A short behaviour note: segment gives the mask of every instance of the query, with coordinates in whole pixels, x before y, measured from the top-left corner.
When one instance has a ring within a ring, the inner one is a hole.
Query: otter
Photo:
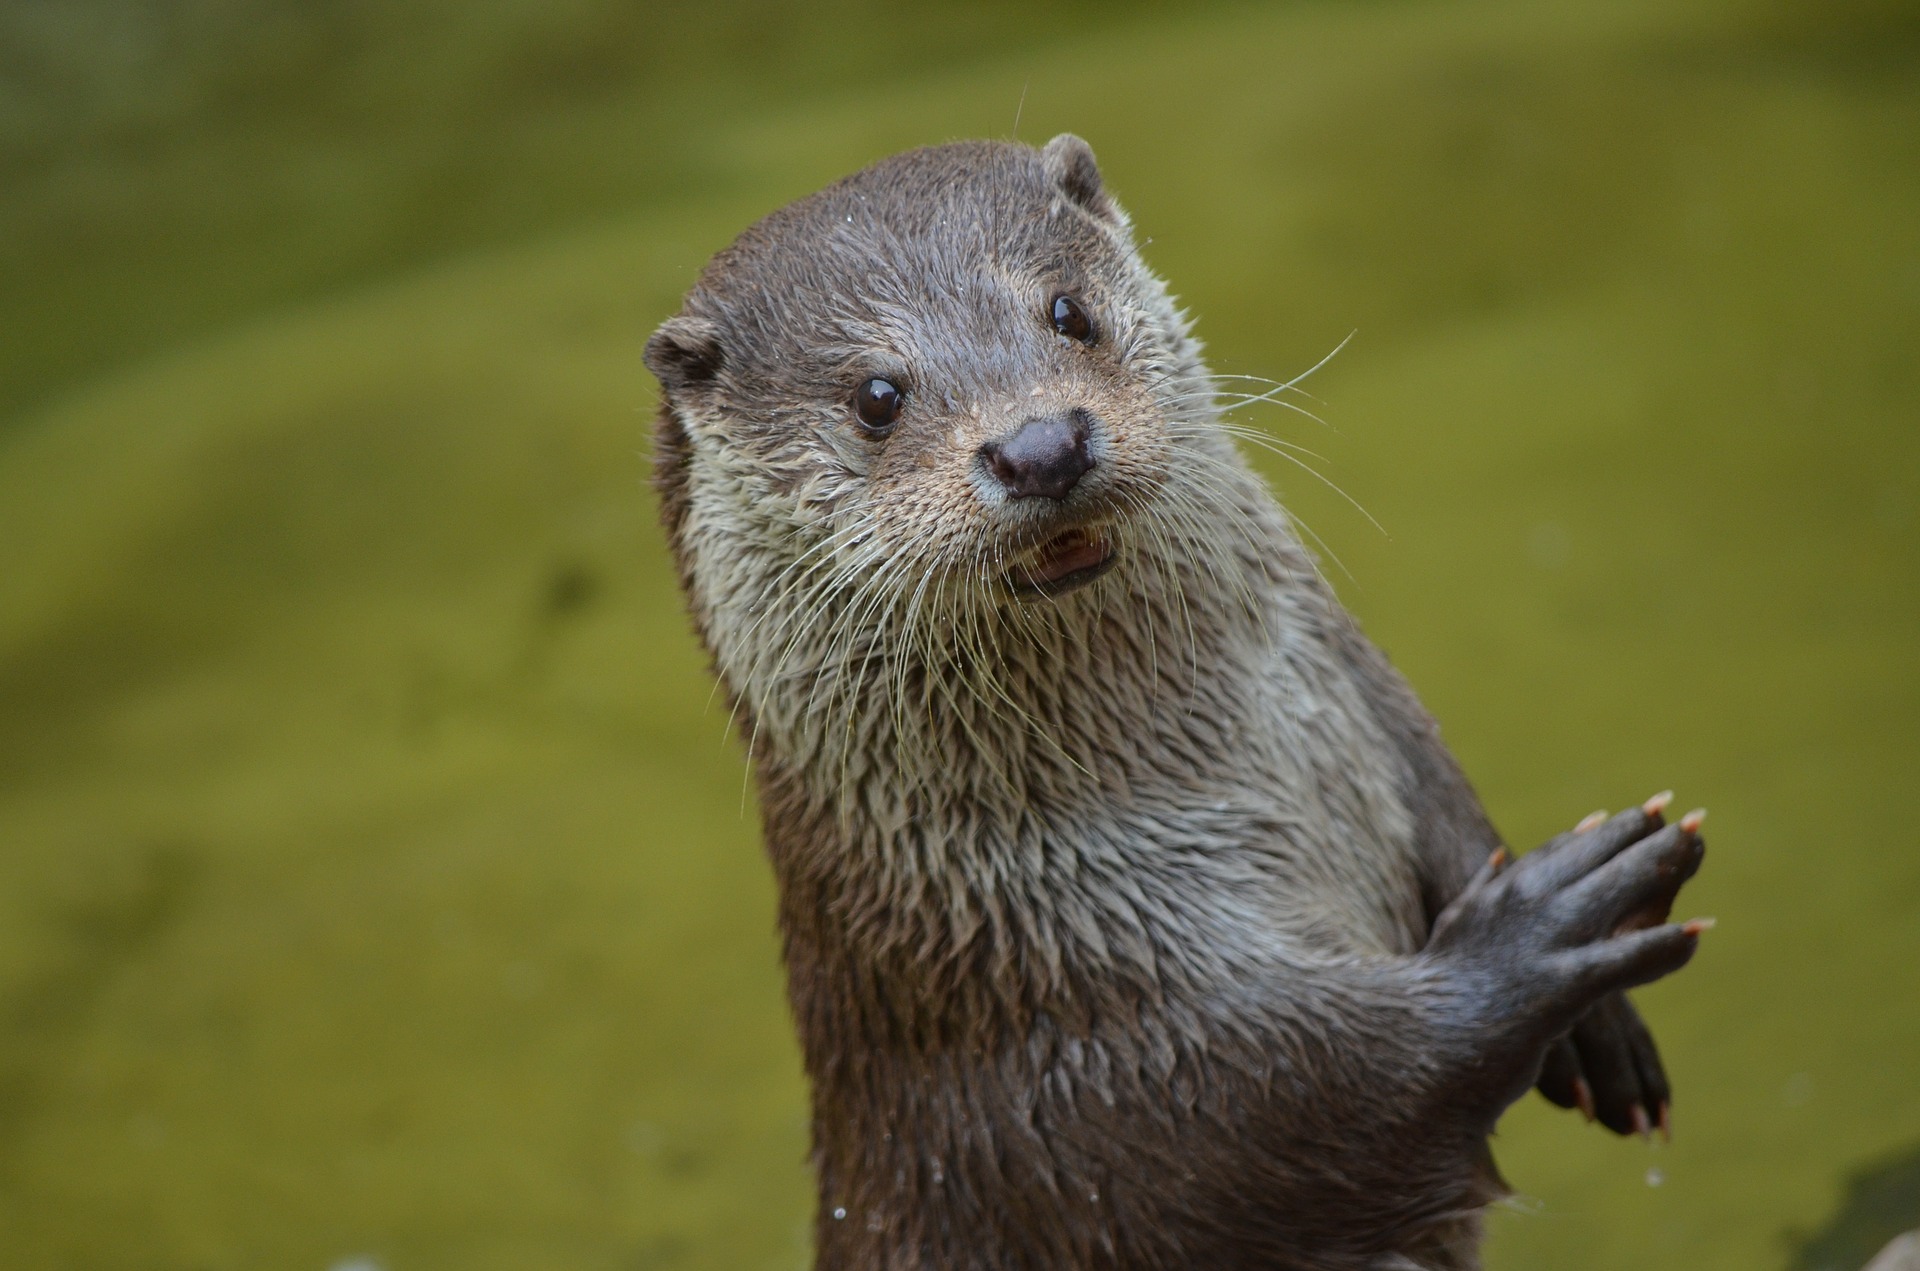
[[[1418,699],[1337,602],[1284,512],[1237,450],[1191,325],[1147,266],[1086,142],[1066,134],[1037,149],[1011,142],[960,142],[894,156],[766,216],[716,255],[644,350],[662,389],[654,449],[661,512],[693,623],[731,700],[757,785],[793,1012],[810,1086],[820,1268],[1465,1268],[1477,1265],[1481,1210],[1504,1190],[1487,1146],[1496,1117],[1531,1086],[1623,1134],[1666,1125],[1671,1094],[1655,1047],[1623,992],[1685,965],[1707,923],[1669,923],[1674,895],[1703,859],[1698,814],[1667,824],[1664,795],[1511,858]]]

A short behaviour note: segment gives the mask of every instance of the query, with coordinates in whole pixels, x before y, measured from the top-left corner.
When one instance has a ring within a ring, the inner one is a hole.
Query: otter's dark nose
[[[988,469],[1013,497],[1042,497],[1061,500],[1095,463],[1087,448],[1092,419],[1086,410],[1076,409],[1067,413],[1027,419],[1012,435],[983,445],[980,451]]]

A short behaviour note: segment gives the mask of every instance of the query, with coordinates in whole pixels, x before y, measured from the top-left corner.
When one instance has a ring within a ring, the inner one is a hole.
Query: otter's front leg
[[[1537,1086],[1543,1096],[1562,1108],[1575,1108],[1619,1135],[1648,1134],[1655,1125],[1670,1132],[1671,1091],[1655,1041],[1625,993],[1607,994],[1548,1049]],[[1664,825],[1664,811],[1673,796],[1666,791],[1647,800],[1639,809],[1649,832]],[[1600,827],[1607,817],[1598,812],[1576,827],[1575,834]],[[1637,926],[1666,921],[1665,910],[1638,915]],[[1634,819],[1630,812],[1622,817],[1630,830]]]
[[[1434,920],[1460,894],[1500,839],[1463,772],[1441,741],[1437,728],[1411,690],[1377,650],[1349,625],[1337,625],[1331,634],[1404,764],[1405,791],[1418,820],[1417,841],[1425,876],[1427,913]],[[1665,1125],[1672,1094],[1654,1041],[1624,992],[1603,995],[1548,1051],[1538,1086],[1544,1096],[1561,1107],[1577,1107],[1618,1134],[1643,1131],[1655,1123]],[[1650,798],[1641,808],[1646,833],[1658,829],[1670,793]],[[1598,827],[1598,820],[1580,827],[1581,832]]]
[[[1159,1181],[1182,1174],[1209,1192],[1198,1199],[1175,1195],[1153,1224],[1210,1255],[1189,1265],[1269,1265],[1215,1254],[1234,1243],[1207,1244],[1223,1232],[1271,1231],[1272,1265],[1330,1268],[1412,1265],[1457,1268],[1477,1266],[1477,1210],[1493,1197],[1485,1143],[1500,1114],[1538,1080],[1546,1051],[1604,999],[1679,970],[1696,951],[1703,923],[1657,924],[1702,861],[1704,846],[1692,818],[1670,827],[1639,810],[1568,833],[1516,861],[1496,852],[1436,917],[1427,945],[1410,957],[1307,966],[1275,984],[1265,1008],[1270,1075],[1251,1092],[1232,1075],[1249,1069],[1234,1031],[1209,1040],[1198,1122],[1255,1127],[1203,1150],[1190,1135],[1145,1173]],[[1202,1231],[1181,1231],[1178,1217],[1187,1212],[1222,1215]],[[1151,1142],[1133,1142],[1122,1153],[1136,1167],[1157,1157]],[[1181,1164],[1219,1152],[1204,1168]],[[1113,1137],[1103,1121],[1095,1144]]]
[[[1689,961],[1705,923],[1666,924],[1676,892],[1699,868],[1704,851],[1697,815],[1666,826],[1658,807],[1648,805],[1597,823],[1587,823],[1515,861],[1498,851],[1435,921],[1423,957],[1442,970],[1460,1009],[1485,1033],[1484,1065],[1469,1065],[1459,1076],[1464,1103],[1496,1116],[1543,1076],[1542,1065],[1562,1058],[1575,1029],[1596,1028],[1611,1045],[1610,1025],[1633,1025],[1620,1035],[1645,1037],[1645,1028],[1603,1013],[1609,1000],[1625,1006],[1623,990],[1667,975]],[[1665,1089],[1656,1057],[1646,1071]],[[1629,1050],[1620,1063],[1642,1062]]]

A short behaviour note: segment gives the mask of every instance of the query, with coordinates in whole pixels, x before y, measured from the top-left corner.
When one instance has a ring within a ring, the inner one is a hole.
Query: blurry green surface
[[[910,14],[880,0],[486,0],[166,0],[10,0],[0,7],[0,330],[0,414],[20,409],[114,359],[151,352],[278,302],[338,293],[424,259],[438,260],[703,189],[764,193],[765,172],[737,163],[729,141],[737,121],[808,104],[911,93],[926,69],[1110,26],[1153,8],[1152,0],[1061,0],[1043,7],[1003,0],[916,5]],[[1015,107],[996,101],[990,126],[1004,128]]]
[[[781,997],[768,883],[738,765],[679,609],[642,480],[651,391],[637,349],[706,256],[755,214],[893,148],[962,135],[1084,133],[1226,370],[1292,374],[1359,332],[1312,384],[1335,431],[1279,412],[1253,417],[1317,451],[1390,536],[1297,470],[1273,476],[1344,563],[1343,592],[1433,705],[1501,823],[1519,843],[1666,785],[1713,807],[1710,862],[1689,903],[1723,919],[1694,968],[1643,995],[1680,1090],[1671,1150],[1617,1142],[1531,1099],[1504,1124],[1498,1153],[1525,1201],[1495,1221],[1495,1268],[1779,1267],[1839,1209],[1849,1176],[1920,1144],[1920,405],[1920,22],[1904,7],[1900,5],[1324,4],[1006,31],[951,17],[903,32],[895,48],[967,52],[951,69],[869,68],[835,27],[782,28],[760,6],[718,5],[677,27],[606,27],[586,3],[551,19],[555,81],[604,87],[552,103],[496,67],[515,6],[440,28],[328,6],[357,79],[297,60],[254,79],[333,89],[196,98],[225,44],[188,41],[148,99],[35,116],[10,97],[0,347],[0,677],[0,1245],[9,1267],[324,1268],[357,1256],[412,1268],[796,1267],[805,1257],[802,1091]],[[212,2],[180,11],[246,27]],[[734,60],[740,30],[775,33]]]
[[[1891,1158],[1873,1161],[1848,1176],[1844,1200],[1828,1224],[1802,1241],[1790,1271],[1851,1271],[1865,1266],[1897,1236],[1910,1229],[1914,1213],[1920,1210],[1920,1150],[1911,1150]]]

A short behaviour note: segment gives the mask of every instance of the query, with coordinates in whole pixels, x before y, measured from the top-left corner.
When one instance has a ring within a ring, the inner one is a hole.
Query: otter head
[[[1184,320],[1136,254],[1126,216],[1106,191],[1090,148],[1066,134],[1037,150],[1013,143],[959,143],[891,157],[765,218],[712,260],[684,304],[648,341],[645,359],[665,389],[656,452],[666,519],[694,614],[722,675],[761,725],[796,746],[855,709],[901,718],[903,694],[942,704],[930,679],[968,680],[953,701],[991,698],[976,682],[1082,648],[1103,617],[1174,625],[1196,578],[1220,579],[1221,501],[1242,490],[1245,472],[1216,426],[1210,384]]]

